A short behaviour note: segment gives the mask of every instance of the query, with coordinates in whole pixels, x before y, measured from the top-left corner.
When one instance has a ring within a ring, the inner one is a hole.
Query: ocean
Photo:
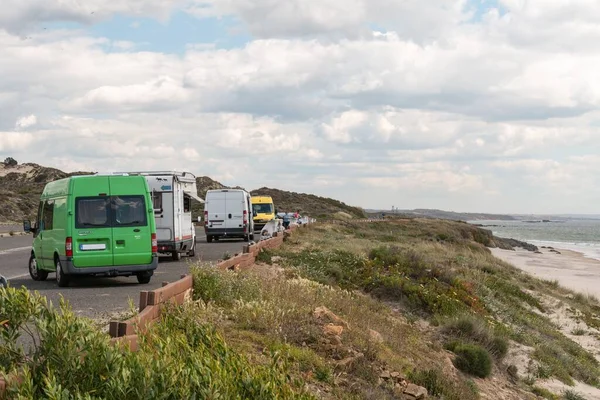
[[[503,221],[488,220],[468,221],[471,224],[482,225],[483,228],[491,230],[495,236],[520,240],[533,244],[539,247],[544,246],[550,246],[563,249],[576,251],[582,253],[587,257],[600,260],[600,219],[594,220],[572,220],[545,222]]]

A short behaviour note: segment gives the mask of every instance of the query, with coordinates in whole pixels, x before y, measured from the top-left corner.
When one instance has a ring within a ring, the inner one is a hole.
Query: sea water
[[[530,221],[523,221],[519,220],[511,221],[500,221],[488,220],[468,221],[469,223],[479,225],[486,229],[491,230],[495,236],[506,238],[511,238],[527,242],[535,245],[539,247],[544,246],[549,246],[561,249],[576,251],[582,253],[587,257],[600,260],[600,219],[586,219],[584,220],[570,220],[542,222],[542,220]]]

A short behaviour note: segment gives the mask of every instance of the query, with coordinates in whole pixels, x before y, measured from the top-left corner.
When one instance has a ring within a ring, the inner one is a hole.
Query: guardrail
[[[109,333],[112,343],[121,345],[131,351],[138,351],[138,335],[145,332],[151,324],[155,323],[160,319],[161,313],[166,304],[171,303],[182,304],[191,298],[193,287],[193,276],[184,273],[180,279],[172,283],[164,282],[162,287],[151,291],[140,291],[138,314],[124,321],[111,321],[109,325]],[[300,225],[292,225],[288,230],[280,232],[274,232],[272,237],[244,247],[242,252],[229,259],[217,263],[215,267],[224,270],[252,267],[260,251],[265,248],[270,249],[277,248],[283,244],[285,236],[298,229],[305,228],[311,224],[302,224]],[[6,381],[0,376],[0,399],[4,399],[6,394]],[[21,376],[16,375],[9,378],[20,380]]]

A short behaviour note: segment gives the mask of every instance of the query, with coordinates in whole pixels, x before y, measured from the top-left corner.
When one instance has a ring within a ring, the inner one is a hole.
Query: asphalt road
[[[135,276],[129,277],[107,278],[79,278],[72,281],[68,288],[58,288],[53,273],[46,281],[38,282],[32,280],[28,272],[28,261],[30,253],[32,239],[31,235],[12,237],[0,238],[0,274],[7,278],[12,287],[25,287],[45,295],[53,304],[58,305],[60,293],[69,302],[74,311],[80,315],[95,318],[100,316],[128,310],[128,300],[132,299],[136,307],[139,301],[139,291],[144,290],[152,290],[162,286],[163,281],[171,282],[179,279],[181,275],[188,272],[191,264],[201,261],[215,261],[221,259],[226,252],[232,255],[241,252],[246,242],[238,239],[221,240],[208,244],[202,228],[198,228],[197,233],[197,241],[196,256],[192,258],[183,256],[179,262],[172,261],[169,257],[161,258],[157,269],[149,284],[138,284]]]

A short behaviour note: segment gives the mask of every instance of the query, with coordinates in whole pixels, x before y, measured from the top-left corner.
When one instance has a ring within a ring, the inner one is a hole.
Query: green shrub
[[[36,341],[33,349],[16,362],[24,374],[22,383],[11,381],[8,388],[8,398],[92,399],[135,399],[158,398],[180,399],[207,398],[241,399],[252,398],[309,398],[302,390],[303,382],[290,380],[285,359],[277,352],[269,353],[265,364],[251,363],[245,357],[230,349],[213,327],[204,323],[194,304],[183,306],[171,306],[161,316],[161,320],[149,328],[148,332],[140,337],[138,352],[131,352],[111,344],[107,334],[96,329],[92,321],[76,316],[61,298],[60,309],[49,308],[39,294],[29,295],[25,289],[9,289],[0,291],[0,308],[3,316],[10,315],[8,334],[3,334],[1,348],[15,348],[17,339],[13,333],[16,326],[25,321],[29,324],[20,326],[35,332]],[[13,359],[13,367],[17,366]]]
[[[424,370],[412,371],[407,375],[408,380],[417,385],[425,387],[428,391],[428,395],[448,400],[474,400],[478,398],[478,389],[474,383],[455,382],[446,377],[441,371],[432,369],[430,370]]]
[[[258,254],[256,258],[257,261],[271,265],[272,263],[272,251],[268,249],[261,249]]]
[[[500,359],[504,358],[508,351],[508,341],[503,337],[496,335],[483,319],[469,315],[464,315],[456,319],[448,321],[443,328],[444,332],[455,338],[474,342],[486,348],[495,358]]]
[[[202,299],[205,303],[214,302],[222,306],[232,306],[236,300],[243,300],[248,301],[260,299],[261,295],[260,284],[256,277],[229,271],[223,271],[204,266],[195,266],[190,269],[193,276],[193,296],[197,299]]]
[[[585,397],[584,397],[578,393],[575,392],[570,390],[568,390],[564,392],[563,396],[565,400],[586,400]]]
[[[549,400],[559,400],[558,396],[548,390],[547,389],[536,386],[532,388],[532,393]]]
[[[491,374],[492,362],[491,356],[487,350],[479,345],[462,343],[454,347],[453,351],[457,356],[454,363],[457,368],[462,371],[481,378],[486,378]]]

